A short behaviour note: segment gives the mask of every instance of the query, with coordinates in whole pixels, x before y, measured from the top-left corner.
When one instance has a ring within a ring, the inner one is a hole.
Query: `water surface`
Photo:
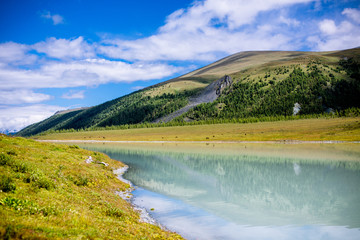
[[[83,144],[81,147],[106,153],[112,158],[122,161],[130,167],[124,177],[139,187],[134,193],[134,203],[147,209],[153,217],[166,227],[190,239],[360,239],[360,144],[200,144],[130,144],[98,143],[96,144]]]

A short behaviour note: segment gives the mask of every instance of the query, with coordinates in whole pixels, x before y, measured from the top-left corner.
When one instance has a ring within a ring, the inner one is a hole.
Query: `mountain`
[[[317,114],[327,112],[341,111],[360,107],[360,48],[339,51],[323,52],[277,51],[255,51],[241,52],[224,58],[204,67],[181,76],[152,86],[93,107],[60,112],[43,121],[30,125],[16,134],[26,136],[38,134],[48,130],[79,129],[88,129],[118,125],[138,124],[147,122],[188,121],[215,119],[228,119],[267,116],[287,116],[295,114]]]

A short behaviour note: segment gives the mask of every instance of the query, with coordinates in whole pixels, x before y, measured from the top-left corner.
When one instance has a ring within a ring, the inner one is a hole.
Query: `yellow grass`
[[[221,77],[226,74],[232,74],[243,70],[250,69],[259,68],[259,66],[269,64],[285,64],[286,65],[296,63],[300,60],[301,61],[308,57],[321,57],[329,61],[338,61],[339,58],[333,56],[329,57],[326,55],[337,52],[298,52],[290,51],[292,52],[284,51],[266,51],[264,52],[261,51],[257,52],[242,52],[229,56],[209,65],[189,73],[180,77],[184,79],[194,76],[210,75],[213,76]]]
[[[126,190],[129,186],[117,179],[112,170],[125,165],[102,154],[81,149],[74,145],[70,146],[46,143],[41,143],[22,138],[12,138],[0,134],[0,239],[182,239],[179,235],[162,230],[157,226],[146,223],[140,222],[139,214],[133,210],[130,204],[116,195],[116,191]],[[89,164],[84,161],[91,155],[95,162]],[[105,166],[97,162],[106,162],[110,166]]]
[[[149,96],[154,96],[161,95],[165,93],[169,94],[170,93],[172,94],[186,90],[191,90],[201,88],[203,88],[207,86],[207,84],[194,81],[190,81],[184,80],[182,81],[178,81],[170,82],[166,84],[153,88],[150,89],[144,92],[144,95]]]
[[[91,131],[85,132],[63,133],[58,133],[35,137],[36,139],[51,140],[99,140],[122,141],[276,141],[287,140],[310,141],[360,141],[360,117],[354,117],[350,118],[308,119],[300,120],[269,122],[265,122],[242,124],[220,124],[192,126],[165,127],[122,130]]]

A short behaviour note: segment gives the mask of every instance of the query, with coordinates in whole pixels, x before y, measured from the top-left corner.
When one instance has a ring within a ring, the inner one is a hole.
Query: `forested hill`
[[[72,129],[76,130],[121,125],[125,128],[132,124],[153,122],[178,110],[188,105],[189,100],[201,95],[208,85],[227,75],[233,81],[222,90],[213,101],[198,105],[172,121],[179,122],[218,119],[232,119],[252,117],[302,115],[348,111],[358,112],[360,105],[360,48],[341,51],[325,52],[291,52],[287,51],[243,52],[229,56],[214,63],[180,77],[153,86],[93,107],[72,111],[60,112],[45,120],[27,127],[20,131],[17,135],[24,136],[30,136],[49,131]]]

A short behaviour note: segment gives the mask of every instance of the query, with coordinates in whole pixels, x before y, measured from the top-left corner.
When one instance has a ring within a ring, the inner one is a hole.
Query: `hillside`
[[[157,226],[140,221],[140,214],[133,209],[130,203],[118,196],[116,192],[128,189],[129,185],[119,180],[112,170],[124,167],[123,163],[111,159],[105,155],[100,153],[84,150],[75,145],[69,146],[56,144],[41,143],[21,138],[16,138],[0,135],[0,239],[182,239],[179,235],[162,230]],[[85,162],[92,155],[93,162]],[[105,162],[108,166],[100,163]]]
[[[340,51],[322,52],[261,51],[257,52],[241,52],[222,59],[214,63],[184,75],[90,108],[57,114],[43,121],[27,127],[19,132],[19,136],[30,136],[49,130],[76,129],[90,129],[109,126],[136,124],[147,122],[188,121],[193,121],[215,119],[231,119],[267,116],[290,116],[294,114],[305,115],[341,111],[346,109],[360,107],[360,48]],[[219,94],[214,94],[221,89],[217,84],[225,75],[229,76],[231,83],[222,88]]]

